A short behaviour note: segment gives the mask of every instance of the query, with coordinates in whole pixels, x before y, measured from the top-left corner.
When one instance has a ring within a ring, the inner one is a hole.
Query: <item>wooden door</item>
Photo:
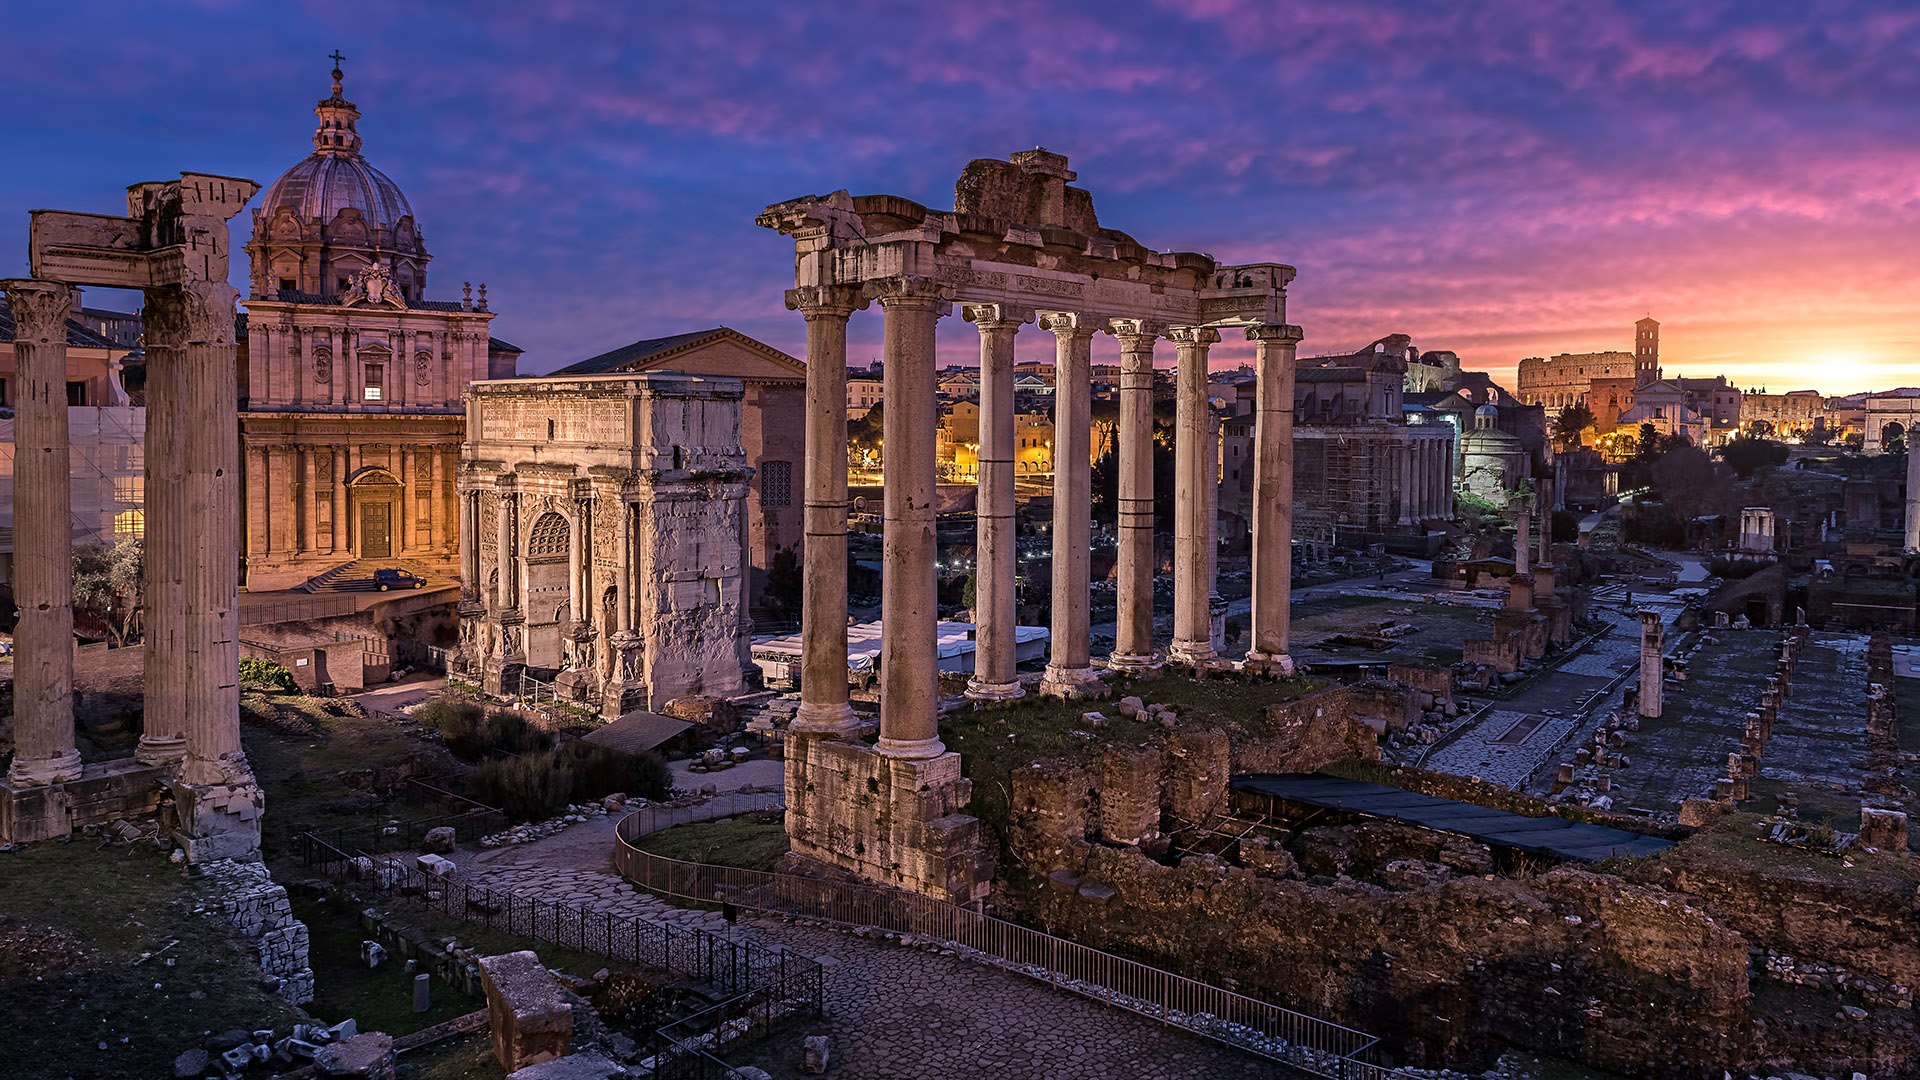
[[[363,503],[361,507],[360,537],[361,541],[359,556],[363,558],[386,558],[392,555],[391,534],[391,504],[384,501]]]

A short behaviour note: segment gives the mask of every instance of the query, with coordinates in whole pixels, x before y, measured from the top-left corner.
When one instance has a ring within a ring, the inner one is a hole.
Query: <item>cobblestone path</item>
[[[781,1079],[797,1076],[798,1040],[807,1033],[829,1032],[833,1037],[834,1077],[912,1080],[1042,1077],[1054,1080],[1205,1080],[1296,1075],[1282,1067],[1126,1012],[958,957],[856,937],[850,933],[767,918],[750,918],[730,932],[815,957],[834,958],[826,992],[827,1018],[765,1043],[758,1065]],[[730,930],[717,913],[681,909],[629,885],[612,868],[613,818],[591,820],[532,843],[457,855],[462,880],[522,895],[724,933]]]

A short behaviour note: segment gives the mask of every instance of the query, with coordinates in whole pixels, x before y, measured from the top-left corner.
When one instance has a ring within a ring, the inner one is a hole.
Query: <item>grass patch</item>
[[[174,1056],[200,1043],[204,1032],[233,1028],[274,1028],[284,1035],[301,1016],[294,1008],[259,989],[257,961],[238,934],[214,912],[193,910],[207,899],[177,868],[151,847],[104,849],[78,839],[69,844],[45,843],[0,858],[0,1028],[6,1032],[8,1076],[94,1078],[169,1076]],[[140,963],[141,953],[157,954]]]
[[[748,869],[769,870],[790,848],[782,811],[769,811],[744,815],[730,820],[693,823],[671,827],[642,837],[636,843],[642,849],[667,858]]]
[[[1764,841],[1759,837],[1759,814],[1736,812],[1719,816],[1673,848],[1635,863],[1657,876],[1663,867],[1695,869],[1727,880],[1744,881],[1758,877],[1797,882],[1863,899],[1876,898],[1880,904],[1908,906],[1920,885],[1920,868],[1911,860],[1887,853],[1848,852],[1845,858]]]
[[[393,957],[379,969],[368,969],[360,958],[361,942],[374,936],[361,926],[357,913],[310,896],[296,896],[293,901],[294,914],[308,926],[310,963],[316,978],[316,997],[309,1008],[317,1015],[339,1018],[354,1017],[362,1030],[381,1031],[398,1037],[456,1017],[485,1006],[450,986],[436,981],[431,993],[432,1008],[423,1014],[412,1011],[412,976],[405,973],[403,960]]]

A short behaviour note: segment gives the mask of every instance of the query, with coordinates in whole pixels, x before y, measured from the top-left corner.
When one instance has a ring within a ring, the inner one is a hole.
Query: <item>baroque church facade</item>
[[[411,206],[397,185],[362,156],[358,108],[343,97],[342,72],[335,68],[330,96],[317,103],[313,152],[270,185],[254,212],[250,280],[241,348],[240,415],[243,450],[245,585],[255,591],[288,588],[359,561],[368,575],[381,565],[401,566],[434,580],[456,575],[459,537],[455,477],[465,425],[463,397],[469,382],[515,376],[520,350],[491,336],[485,286],[455,302],[427,299],[429,252]]]

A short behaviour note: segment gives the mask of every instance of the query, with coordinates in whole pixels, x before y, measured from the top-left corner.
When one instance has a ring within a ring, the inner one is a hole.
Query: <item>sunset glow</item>
[[[1291,316],[1306,329],[1305,354],[1344,351],[1397,331],[1507,380],[1522,356],[1630,347],[1632,321],[1650,312],[1663,323],[1662,358],[1669,373],[1726,374],[1740,385],[1845,392],[1915,383],[1920,150],[1912,120],[1920,14],[1904,5],[1840,2],[1818,8],[1632,3],[1435,5],[1368,0],[1333,5],[1242,0],[1036,6],[992,0],[955,6],[547,5],[316,5],[260,18],[224,2],[187,7],[133,35],[89,35],[83,28],[124,14],[116,4],[15,8],[8,29],[43,44],[13,56],[13,75],[44,87],[44,107],[7,113],[0,197],[15,206],[113,204],[127,176],[169,176],[186,165],[269,179],[303,148],[333,47],[343,49],[369,158],[410,192],[440,263],[488,276],[501,335],[528,348],[526,367],[539,372],[637,338],[720,323],[797,353],[804,328],[780,303],[790,255],[751,222],[764,204],[845,184],[951,206],[952,163],[1038,145],[1069,155],[1106,224],[1155,247],[1195,247],[1227,260],[1279,257],[1299,267]],[[26,218],[0,219],[0,242],[22,270]],[[877,352],[877,319],[854,320],[854,358]],[[964,363],[978,346],[968,334],[942,332],[944,358]],[[916,49],[863,47],[876,24]],[[1230,338],[1216,359],[1237,363],[1247,348]],[[1028,334],[1021,355],[1043,355],[1048,343]],[[217,30],[222,49],[195,45]]]

